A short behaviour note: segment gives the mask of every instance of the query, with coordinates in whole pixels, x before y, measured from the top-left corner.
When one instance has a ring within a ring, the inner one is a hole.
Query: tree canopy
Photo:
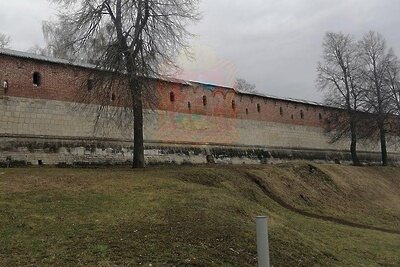
[[[387,133],[394,135],[399,133],[399,105],[400,93],[399,89],[400,79],[400,63],[392,49],[388,49],[384,38],[380,33],[369,31],[358,42],[348,34],[327,32],[323,44],[323,53],[322,60],[318,65],[318,76],[317,83],[320,89],[326,92],[325,102],[342,110],[332,115],[333,124],[332,131],[336,140],[351,136],[351,149],[354,165],[359,163],[356,153],[357,139],[377,136],[381,143],[382,165],[388,165],[386,142],[387,144]]]
[[[0,48],[9,48],[10,42],[11,42],[11,38],[5,34],[1,33],[0,34]]]
[[[57,21],[44,23],[43,28],[47,42],[47,48],[50,54],[56,57],[88,62],[93,64],[105,74],[97,78],[95,82],[98,92],[103,92],[97,96],[109,98],[117,82],[118,90],[124,90],[123,94],[128,104],[123,112],[132,112],[134,124],[134,167],[144,167],[143,120],[143,103],[152,98],[154,88],[150,88],[149,78],[163,77],[162,69],[166,66],[175,66],[174,61],[176,54],[187,47],[187,40],[191,35],[187,29],[189,24],[200,18],[197,10],[198,0],[52,0],[60,5],[60,14]],[[119,113],[111,117],[117,119],[127,119]],[[109,106],[111,101],[102,101],[103,106]],[[102,108],[98,110],[109,111],[112,109]],[[126,79],[126,83],[120,81]]]

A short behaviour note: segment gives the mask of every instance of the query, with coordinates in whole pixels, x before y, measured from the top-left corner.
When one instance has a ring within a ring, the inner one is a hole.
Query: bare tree
[[[361,165],[357,155],[358,123],[362,92],[360,86],[360,78],[358,74],[359,63],[357,55],[357,51],[355,42],[351,36],[340,33],[327,32],[323,42],[323,61],[318,64],[318,76],[317,83],[320,89],[326,92],[325,100],[330,106],[334,106],[340,108],[337,112],[332,112],[330,120],[330,132],[334,133],[332,140],[334,142],[346,137],[350,134],[351,140],[350,149],[353,165]]]
[[[390,91],[391,100],[393,107],[394,112],[393,113],[398,116],[400,116],[400,62],[398,58],[394,56],[387,70],[386,79],[386,81],[389,87]]]
[[[27,52],[30,53],[38,55],[47,56],[51,56],[48,53],[47,49],[39,46],[39,44],[38,46],[37,44],[33,46],[28,49]]]
[[[61,11],[58,22],[46,25],[45,31],[54,55],[70,58],[86,59],[95,64],[101,75],[95,75],[97,87],[102,88],[107,100],[101,101],[98,94],[94,101],[102,106],[110,106],[110,97],[117,86],[126,101],[123,103],[126,111],[133,110],[134,146],[134,152],[133,167],[140,168],[144,167],[143,118],[143,107],[154,90],[148,79],[162,77],[161,63],[174,65],[173,61],[175,56],[181,49],[186,47],[186,38],[191,35],[186,29],[188,24],[198,19],[199,16],[197,12],[198,0],[52,0],[60,5]],[[65,55],[59,54],[64,51]]]
[[[10,37],[2,33],[0,33],[0,48],[8,48],[11,40]]]
[[[257,93],[256,87],[255,85],[250,83],[246,80],[242,78],[237,78],[236,80],[235,89],[239,91],[240,92],[253,93]]]
[[[63,21],[56,22],[44,21],[42,27],[43,33],[47,44],[44,50],[50,56],[57,58],[65,59],[77,62],[94,64],[98,63],[99,58],[101,58],[105,48],[108,44],[108,33],[106,32],[106,28],[101,28],[97,34],[90,39],[90,43],[85,44],[84,46],[80,44],[76,44],[75,36],[70,32],[74,31],[73,26]]]
[[[389,133],[396,136],[400,136],[400,62],[397,56],[393,56],[386,73],[386,82],[389,89],[390,101],[391,106],[389,110],[391,110],[392,114],[389,114],[388,122],[389,126],[386,128],[391,132]]]
[[[363,78],[363,89],[365,92],[365,110],[373,114],[376,124],[381,145],[382,165],[386,166],[388,164],[387,151],[387,134],[389,118],[394,113],[393,106],[392,90],[388,74],[391,73],[391,67],[396,60],[396,57],[391,49],[387,49],[385,40],[381,34],[371,31],[365,35],[359,43],[359,56],[361,60],[361,71]]]

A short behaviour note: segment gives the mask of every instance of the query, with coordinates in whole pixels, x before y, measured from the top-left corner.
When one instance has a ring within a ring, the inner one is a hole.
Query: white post
[[[270,267],[269,249],[268,238],[268,221],[266,216],[257,216],[256,221],[257,241],[258,263],[258,267]]]

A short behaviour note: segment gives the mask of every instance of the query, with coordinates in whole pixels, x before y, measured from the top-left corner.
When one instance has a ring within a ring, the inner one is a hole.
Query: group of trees
[[[378,33],[370,31],[357,41],[350,34],[327,32],[323,42],[323,53],[322,60],[318,65],[318,77],[317,82],[320,89],[325,91],[327,104],[339,108],[337,112],[332,112],[330,120],[330,130],[334,133],[333,137],[334,141],[350,136],[351,141],[350,148],[353,164],[360,165],[360,161],[357,155],[357,141],[366,138],[375,138],[380,141],[382,162],[384,166],[388,164],[387,149],[388,136],[398,135],[399,131],[400,100],[400,63],[393,50],[388,49],[384,37]]]

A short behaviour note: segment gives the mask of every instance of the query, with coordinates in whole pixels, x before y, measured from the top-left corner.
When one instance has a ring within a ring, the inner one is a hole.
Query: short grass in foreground
[[[305,171],[309,166],[303,162],[297,165],[277,166],[213,166],[152,168],[144,171],[133,171],[129,169],[43,169],[0,169],[0,266],[138,266],[256,266],[255,225],[255,215],[265,214],[270,217],[270,243],[273,266],[400,266],[400,235],[360,229],[306,217],[281,207],[271,199],[247,176],[246,172],[254,173],[261,177],[279,194],[296,207],[312,212],[341,217],[350,220],[363,221],[363,215],[370,225],[393,229],[397,228],[396,221],[400,215],[396,205],[400,198],[399,193],[387,198],[383,192],[375,196],[374,202],[367,202],[357,214],[357,220],[342,207],[337,208],[331,197],[321,197],[302,182],[305,192],[316,205],[301,204],[298,191],[283,189],[289,182],[281,177],[295,178],[293,167]],[[338,193],[346,203],[351,203],[351,194],[340,194],[336,190],[358,188],[347,178],[345,186],[338,177],[344,170],[348,176],[352,174],[351,167],[330,167],[326,165],[315,165],[320,171],[332,178],[337,187],[331,192],[325,188],[324,195]],[[368,205],[376,209],[373,203],[385,203],[388,209],[377,213],[368,211]],[[389,179],[395,185],[400,183],[400,172],[397,168]],[[351,213],[357,212],[363,193],[357,195],[357,203],[349,208]],[[376,179],[385,179],[376,171]],[[365,186],[375,186],[371,179]],[[380,214],[390,219],[374,218]],[[276,181],[269,173],[275,173]],[[307,185],[319,182],[314,180]]]

